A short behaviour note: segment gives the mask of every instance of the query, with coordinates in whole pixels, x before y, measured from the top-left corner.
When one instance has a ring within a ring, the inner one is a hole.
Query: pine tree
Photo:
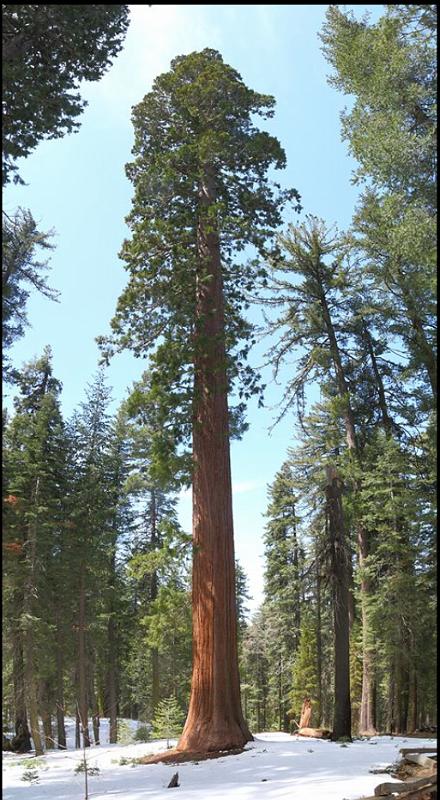
[[[11,573],[14,632],[13,656],[16,670],[16,690],[17,734],[26,732],[27,727],[24,697],[29,715],[31,733],[37,755],[43,752],[39,728],[38,687],[39,679],[43,673],[42,645],[47,643],[47,617],[43,618],[45,603],[35,602],[50,591],[51,570],[45,571],[42,565],[49,563],[56,537],[60,535],[61,517],[61,492],[60,481],[65,455],[63,426],[58,397],[60,385],[52,375],[50,348],[46,348],[42,357],[26,365],[17,376],[20,394],[15,401],[15,414],[7,431],[8,448],[7,495],[12,500],[8,504],[7,527],[11,553],[16,561],[16,566]]]
[[[186,725],[178,749],[204,751],[241,747],[251,736],[241,712],[237,652],[229,434],[228,391],[235,376],[242,377],[242,392],[246,397],[257,390],[255,375],[243,364],[252,331],[241,315],[245,300],[244,291],[251,283],[256,266],[237,263],[236,255],[249,243],[261,254],[267,254],[267,244],[279,222],[283,203],[298,196],[295,191],[276,196],[265,177],[269,167],[283,168],[286,156],[276,139],[254,127],[250,115],[272,116],[273,98],[249,90],[215,50],[207,50],[174,59],[170,71],[156,79],[152,90],[134,110],[135,139],[134,160],[126,170],[135,187],[133,208],[128,220],[134,234],[121,251],[130,273],[129,285],[120,298],[107,355],[125,347],[142,356],[151,351],[152,386],[162,411],[162,430],[179,444],[192,434],[194,515],[193,608],[194,663],[192,693]]]
[[[304,698],[309,698],[312,702],[312,710],[318,699],[317,647],[316,632],[316,625],[313,618],[313,612],[310,607],[304,606],[302,615],[299,644],[292,672],[292,688],[290,696],[291,702],[290,716],[299,721]]]
[[[253,617],[248,627],[243,643],[243,676],[245,680],[245,714],[251,728],[257,732],[264,731],[268,729],[269,715],[268,701],[269,693],[269,670],[268,637],[268,619],[264,603]]]
[[[107,410],[110,391],[105,384],[103,373],[100,371],[88,389],[86,401],[82,403],[79,412],[75,413],[70,426],[73,445],[73,468],[76,474],[72,475],[71,516],[73,536],[71,542],[71,563],[75,581],[74,624],[77,635],[77,655],[78,693],[76,698],[85,747],[90,746],[90,736],[88,724],[88,715],[90,704],[90,689],[93,678],[90,666],[94,656],[92,625],[104,598],[97,589],[108,564],[108,545],[112,537],[112,515],[113,503],[109,456],[110,419]],[[95,636],[99,633],[95,627]]]
[[[271,687],[277,709],[278,729],[288,730],[288,693],[294,657],[298,646],[300,626],[300,585],[301,551],[297,530],[298,522],[295,509],[297,499],[293,490],[291,468],[286,462],[277,474],[273,483],[269,490],[269,503],[266,514],[268,520],[264,537],[266,562],[265,575],[265,606],[271,621],[271,640],[268,651],[271,667]]]
[[[170,697],[160,701],[157,708],[153,722],[153,731],[155,738],[167,738],[167,750],[170,746],[169,742],[170,738],[175,738],[179,736],[182,730],[183,722],[183,713],[174,697]]]
[[[342,114],[342,134],[359,165],[355,172],[355,180],[367,183],[354,217],[354,227],[366,275],[374,280],[380,305],[386,299],[383,317],[392,332],[400,338],[409,356],[409,371],[430,387],[431,395],[436,396],[435,292],[436,204],[436,9],[434,5],[386,5],[384,14],[374,25],[334,6],[329,7],[321,36],[324,54],[335,71],[329,81],[345,93],[355,96],[353,109]]]
[[[44,233],[39,230],[30,212],[19,208],[11,218],[3,211],[2,229],[2,337],[4,357],[3,368],[3,377],[9,380],[14,376],[6,352],[16,340],[22,337],[28,323],[26,315],[26,304],[32,287],[50,299],[56,300],[59,294],[47,285],[44,273],[48,268],[48,261],[38,261],[36,255],[38,248],[51,251],[54,247],[50,242],[53,232]]]

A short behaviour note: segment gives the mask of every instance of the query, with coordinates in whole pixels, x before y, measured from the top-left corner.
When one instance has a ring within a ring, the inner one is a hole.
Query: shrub
[[[131,728],[129,724],[126,720],[122,719],[117,719],[117,743],[123,745],[133,744],[134,739],[133,734]]]
[[[148,742],[150,738],[150,728],[146,725],[140,725],[137,729],[134,734],[134,740],[142,742]]]
[[[39,781],[39,775],[37,770],[35,767],[31,767],[33,768],[26,769],[21,777],[21,780],[26,782],[33,783],[38,783]]]

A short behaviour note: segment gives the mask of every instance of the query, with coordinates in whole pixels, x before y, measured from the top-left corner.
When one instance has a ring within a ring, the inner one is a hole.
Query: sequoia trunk
[[[208,166],[200,190],[200,213],[198,231],[198,250],[199,260],[196,303],[194,411],[193,420],[193,663],[191,695],[188,715],[177,750],[206,752],[240,748],[252,738],[242,714],[238,666],[232,502],[227,395],[228,391],[224,325],[224,305],[219,240],[215,227],[206,213],[215,200],[215,175]]]

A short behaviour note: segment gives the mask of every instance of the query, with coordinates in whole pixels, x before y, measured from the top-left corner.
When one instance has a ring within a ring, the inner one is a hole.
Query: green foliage
[[[298,352],[297,367],[292,378],[288,379],[280,402],[281,410],[276,421],[280,420],[288,410],[296,405],[300,418],[304,412],[304,389],[310,382],[318,380],[324,382],[330,372],[338,383],[341,417],[345,407],[343,400],[347,388],[340,385],[341,368],[338,362],[337,343],[334,334],[334,329],[343,334],[345,319],[349,311],[346,295],[347,289],[352,283],[352,268],[349,261],[350,246],[345,236],[326,225],[324,221],[312,215],[308,215],[303,223],[288,225],[287,233],[277,237],[283,254],[271,261],[270,279],[267,284],[270,295],[265,299],[270,307],[281,309],[279,316],[267,321],[266,332],[278,336],[266,355],[276,377],[282,364],[291,356],[292,351]]]
[[[147,742],[151,739],[151,732],[149,727],[145,725],[141,725],[137,727],[137,728],[134,734],[134,741]]]
[[[101,769],[97,766],[89,765],[88,762],[85,766],[84,760],[80,760],[74,769],[74,774],[82,774],[86,772],[90,776],[94,776],[99,775]]]
[[[114,762],[122,766],[129,765],[133,768],[141,763],[141,759],[139,758],[135,758],[121,757],[118,761]],[[141,741],[146,741],[146,739],[142,739]]]
[[[167,748],[169,748],[169,739],[174,738],[179,736],[183,728],[184,716],[181,708],[174,697],[170,697],[160,701],[156,710],[153,722],[153,733],[156,738],[167,738]]]
[[[295,660],[292,673],[291,708],[290,713],[299,721],[303,702],[306,697],[310,698],[315,706],[318,699],[317,649],[316,630],[316,624],[311,609],[304,608],[302,618],[298,651]]]
[[[2,337],[4,352],[18,339],[22,337],[27,326],[26,306],[32,287],[50,299],[56,300],[59,294],[47,285],[44,273],[48,270],[48,262],[38,260],[36,256],[38,250],[52,250],[54,246],[49,241],[53,235],[52,231],[46,233],[40,232],[30,212],[19,208],[11,218],[4,211],[2,223]],[[11,377],[11,370],[5,357],[4,364],[4,377]]]
[[[364,274],[376,298],[376,317],[383,329],[400,339],[409,358],[403,377],[418,381],[414,391],[419,397],[421,385],[427,384],[431,394],[436,395],[436,345],[435,341],[436,245],[436,6],[401,5],[386,5],[384,15],[373,25],[365,18],[359,21],[349,12],[342,12],[338,6],[329,7],[322,35],[324,55],[335,70],[330,82],[355,98],[352,110],[342,114],[342,130],[351,152],[359,163],[354,179],[364,181],[366,186],[354,217],[354,236]]]
[[[134,743],[135,738],[130,725],[127,720],[118,718],[117,723],[117,743],[122,745],[126,745]]]
[[[335,71],[330,81],[345,93],[356,96],[352,111],[342,114],[343,135],[349,142],[352,155],[361,164],[356,173],[359,179],[371,178],[376,185],[386,186],[389,190],[422,195],[430,205],[433,200],[436,107],[435,103],[436,69],[436,6],[398,5],[387,5],[385,14],[372,26],[366,18],[358,22],[351,12],[342,12],[338,6],[329,6],[325,28],[321,35],[325,56]]]
[[[27,782],[33,785],[39,783],[40,779],[38,771],[36,768],[27,768],[23,773],[20,780]]]
[[[96,81],[102,76],[121,48],[128,25],[128,5],[10,5],[6,4],[2,6],[3,28],[3,110],[2,114],[3,132],[3,183],[7,183],[13,176],[15,182],[20,181],[15,160],[28,156],[43,138],[57,138],[78,129],[77,118],[87,104],[77,91],[81,80]]]
[[[266,258],[275,229],[281,222],[281,208],[291,200],[299,200],[295,190],[282,193],[267,180],[266,173],[272,167],[279,169],[285,166],[285,155],[278,141],[267,133],[258,130],[252,121],[255,116],[266,118],[273,116],[274,98],[247,89],[237,72],[225,64],[219,52],[207,48],[202,52],[174,58],[170,71],[156,78],[150,93],[133,110],[133,121],[135,129],[134,161],[126,167],[135,190],[132,210],[128,218],[133,238],[124,242],[121,254],[129,274],[129,283],[118,301],[116,314],[111,323],[112,336],[99,338],[105,360],[126,347],[140,358],[150,353],[149,403],[155,405],[158,425],[154,447],[158,464],[166,462],[179,447],[188,443],[191,432],[195,353],[206,351],[203,335],[194,336],[196,286],[208,278],[198,256],[198,234],[199,214],[203,213],[220,237],[225,305],[225,330],[229,385],[237,379],[242,402],[258,390],[258,378],[244,361],[253,338],[251,325],[244,320],[242,313],[247,306],[246,292],[252,288],[256,272],[263,267],[244,263],[237,257],[247,245],[253,245],[259,254]],[[202,211],[200,199],[200,182],[208,167],[215,175],[216,199]]]

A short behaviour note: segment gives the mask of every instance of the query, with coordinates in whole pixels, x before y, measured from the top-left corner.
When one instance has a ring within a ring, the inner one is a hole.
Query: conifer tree
[[[198,751],[238,748],[251,738],[240,708],[237,650],[231,480],[230,476],[228,392],[235,377],[240,377],[244,398],[257,391],[256,378],[244,362],[251,336],[250,325],[243,320],[244,295],[258,267],[241,263],[236,257],[248,243],[265,256],[276,226],[281,222],[280,210],[287,199],[297,199],[296,191],[275,194],[265,175],[270,167],[283,168],[286,155],[275,138],[255,128],[250,115],[272,116],[274,99],[247,89],[237,72],[225,65],[220,54],[209,49],[174,59],[169,72],[158,77],[151,91],[134,110],[135,139],[134,160],[126,170],[136,189],[129,221],[133,234],[121,253],[130,274],[129,284],[119,300],[107,356],[117,349],[129,348],[139,357],[151,353],[152,386],[161,407],[163,429],[178,445],[192,435],[193,471],[193,625],[194,647],[193,684],[189,711],[179,750]]]
[[[182,711],[174,697],[170,697],[160,701],[157,708],[153,722],[153,733],[158,738],[166,738],[167,742],[167,748],[170,748],[169,739],[177,737],[181,733],[183,722],[183,715]]]
[[[289,724],[287,715],[288,707],[288,693],[294,657],[298,646],[300,627],[300,586],[301,552],[297,529],[298,523],[295,508],[296,498],[292,483],[292,476],[289,464],[285,463],[276,475],[273,483],[269,489],[269,503],[266,514],[268,520],[264,537],[266,562],[265,577],[265,606],[271,621],[272,647],[269,642],[269,656],[271,667],[271,681],[272,689],[277,699],[279,729],[288,730]]]
[[[334,71],[328,81],[345,93],[355,97],[352,109],[342,113],[342,134],[358,164],[354,180],[366,184],[354,217],[354,231],[364,263],[364,274],[373,280],[381,304],[386,297],[382,317],[396,337],[400,338],[409,356],[409,371],[423,383],[427,383],[432,397],[436,397],[435,293],[436,209],[436,9],[435,5],[386,5],[384,14],[373,24],[335,6],[329,6],[321,36],[324,54]]]
[[[15,160],[27,157],[43,138],[57,138],[79,127],[76,118],[87,104],[76,91],[81,80],[96,81],[103,75],[112,59],[120,50],[128,25],[128,7],[124,5],[6,5],[2,6],[3,105],[2,118],[3,185],[13,177],[15,182],[21,181]]]
[[[55,536],[59,535],[61,520],[61,497],[60,476],[63,470],[64,446],[63,424],[58,399],[60,384],[52,375],[50,347],[46,349],[41,358],[29,363],[17,376],[20,394],[15,401],[15,414],[7,431],[8,449],[7,496],[15,500],[8,504],[7,528],[18,569],[13,569],[12,594],[14,609],[14,653],[17,687],[16,691],[17,733],[21,727],[26,734],[26,716],[23,703],[25,695],[29,715],[30,729],[36,752],[40,755],[43,751],[39,728],[38,682],[42,669],[42,658],[39,646],[47,620],[41,618],[45,609],[35,600],[50,589],[42,566],[50,560]]]
[[[73,444],[73,466],[75,471],[71,499],[71,518],[74,534],[71,541],[71,556],[75,579],[74,625],[77,635],[77,654],[78,694],[76,698],[85,748],[91,744],[88,722],[92,674],[90,670],[92,643],[90,633],[90,623],[103,599],[97,585],[107,564],[108,544],[112,536],[112,486],[110,478],[109,450],[110,420],[107,412],[110,390],[106,387],[102,370],[87,389],[86,398],[72,419],[70,428]]]
[[[45,274],[48,268],[48,263],[37,259],[38,249],[53,250],[53,245],[49,242],[53,232],[44,233],[39,230],[30,212],[19,208],[11,218],[3,211],[2,226],[2,338],[4,359],[3,366],[3,377],[10,380],[13,376],[7,355],[7,351],[15,341],[23,336],[28,323],[26,315],[26,305],[32,287],[51,299],[57,300],[58,293],[47,285]]]

